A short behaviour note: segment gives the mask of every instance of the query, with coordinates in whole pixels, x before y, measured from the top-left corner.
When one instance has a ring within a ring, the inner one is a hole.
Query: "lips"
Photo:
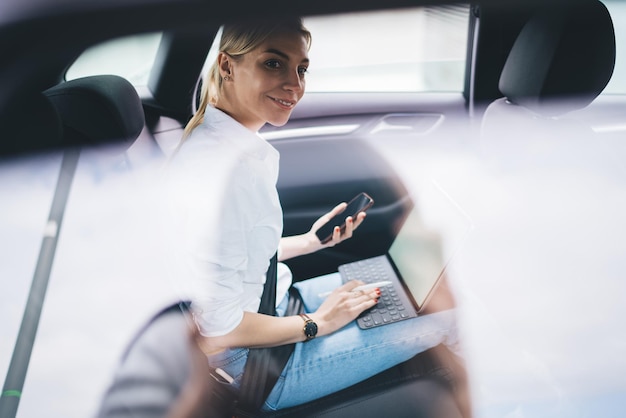
[[[295,101],[288,100],[276,98],[269,96],[268,95],[269,98],[278,104],[282,107],[287,108],[285,109],[290,109],[294,107],[296,103]]]

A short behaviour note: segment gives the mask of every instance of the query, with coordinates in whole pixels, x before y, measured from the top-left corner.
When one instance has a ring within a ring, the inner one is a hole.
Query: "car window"
[[[620,40],[626,40],[626,2],[618,0],[604,0],[603,2],[609,11],[613,21],[616,40],[616,59],[614,71],[611,79],[603,93],[616,94],[622,94],[626,93],[626,42],[620,42]]]
[[[312,62],[308,76],[307,87],[308,92],[365,91],[462,91],[469,17],[469,8],[465,5],[445,5],[380,12],[369,12],[307,17],[304,24],[313,32],[313,42],[310,54]],[[154,61],[162,32],[136,35],[112,40],[90,48],[83,53],[67,71],[66,80],[90,75],[108,73],[122,76],[137,86],[147,84],[150,69]],[[603,93],[610,94],[626,93],[626,43],[620,43],[618,39],[626,39],[626,2],[618,0],[603,0],[613,19],[617,42],[615,73]],[[215,53],[209,55],[209,59],[214,59]]]
[[[434,7],[423,7],[398,10],[342,14],[327,16],[315,16],[304,19],[304,25],[314,34],[310,53],[311,63],[307,77],[307,92],[364,92],[379,91],[410,92],[463,91],[469,16],[469,7],[465,5],[446,5]],[[67,71],[66,80],[89,75],[108,73],[122,76],[135,85],[146,85],[162,33],[150,33],[113,40],[88,49]],[[206,60],[215,60],[215,44]]]
[[[305,18],[305,26],[314,34],[310,54],[311,61],[307,82],[307,91],[330,92],[389,91],[405,92],[462,91],[464,79],[469,17],[469,7],[465,5],[448,5],[435,7],[423,7],[381,12],[367,12]]]
[[[125,78],[136,86],[147,85],[150,70],[154,62],[162,35],[161,31],[157,32],[114,39],[87,49],[69,68],[66,73],[66,81],[86,76],[101,74],[113,74]]]

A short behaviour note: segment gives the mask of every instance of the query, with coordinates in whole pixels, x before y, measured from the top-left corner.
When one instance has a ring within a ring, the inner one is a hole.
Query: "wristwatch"
[[[304,313],[299,314],[299,315],[305,322],[303,329],[304,334],[306,338],[305,342],[306,341],[310,341],[316,337],[318,331],[318,327],[316,323],[306,314]]]

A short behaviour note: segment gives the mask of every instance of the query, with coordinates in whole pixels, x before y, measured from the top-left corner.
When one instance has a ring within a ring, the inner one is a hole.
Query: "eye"
[[[298,70],[298,74],[301,76],[303,76],[308,72],[308,68],[306,67],[299,67]]]
[[[268,68],[277,69],[281,67],[281,65],[280,61],[273,59],[265,62],[265,64]]]

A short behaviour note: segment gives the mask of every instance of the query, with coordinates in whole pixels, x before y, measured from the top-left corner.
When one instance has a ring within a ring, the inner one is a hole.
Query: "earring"
[[[228,81],[230,80],[230,76],[229,75],[225,75],[223,78],[223,80]]]

